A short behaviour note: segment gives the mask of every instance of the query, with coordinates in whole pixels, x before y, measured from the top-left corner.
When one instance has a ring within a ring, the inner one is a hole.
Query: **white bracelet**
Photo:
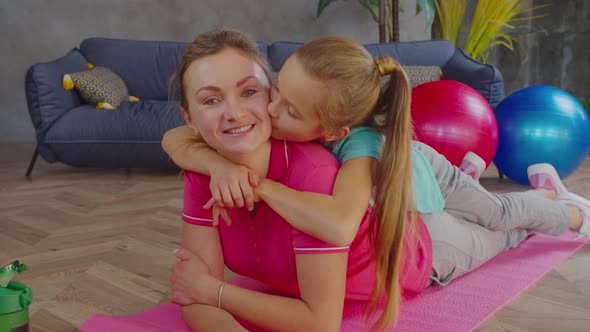
[[[224,281],[221,285],[218,291],[218,302],[217,307],[220,308],[221,308],[221,303],[222,293],[224,288],[227,283],[227,281]]]

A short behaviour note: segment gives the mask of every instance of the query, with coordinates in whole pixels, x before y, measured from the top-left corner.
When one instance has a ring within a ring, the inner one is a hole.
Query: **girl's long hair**
[[[377,266],[377,279],[368,311],[374,311],[385,295],[385,309],[373,328],[381,331],[397,318],[402,297],[398,280],[400,264],[400,256],[407,226],[408,214],[413,225],[415,219],[412,195],[412,174],[411,145],[413,134],[410,111],[411,92],[407,76],[399,63],[390,57],[384,56],[374,59],[364,47],[348,39],[333,37],[327,37],[314,40],[304,45],[295,52],[295,57],[310,76],[324,83],[323,102],[319,107],[319,116],[324,130],[363,125],[371,126],[383,134],[384,139],[382,152],[373,180],[376,187],[376,196],[370,226],[373,251]],[[386,80],[383,85],[382,78]]]

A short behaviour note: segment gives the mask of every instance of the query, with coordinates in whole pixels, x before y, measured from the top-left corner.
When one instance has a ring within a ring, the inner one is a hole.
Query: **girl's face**
[[[271,101],[268,107],[272,125],[272,136],[275,138],[298,142],[303,142],[315,140],[322,137],[322,130],[318,113],[320,102],[325,90],[324,86],[321,82],[310,77],[303,69],[301,65],[295,56],[291,56],[285,63],[279,73],[276,82],[271,91]]]
[[[211,55],[195,61],[187,68],[184,77],[185,90],[189,110],[182,110],[188,124],[200,134],[209,145],[223,155],[249,153],[261,146],[269,138],[271,131],[270,119],[267,112],[267,106],[269,102],[269,83],[263,69],[256,61],[234,49],[228,48],[217,54]]]

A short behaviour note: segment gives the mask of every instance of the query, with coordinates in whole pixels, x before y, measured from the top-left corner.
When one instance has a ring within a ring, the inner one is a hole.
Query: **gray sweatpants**
[[[570,223],[570,211],[565,205],[553,200],[544,198],[540,192],[532,190],[524,192],[497,194],[489,192],[476,181],[453,165],[443,156],[430,147],[420,142],[414,142],[413,146],[423,153],[430,162],[445,201],[444,211],[428,214],[421,214],[432,239],[433,249],[433,265],[431,280],[443,285],[465,273],[473,270],[503,251],[518,246],[527,236],[529,230],[555,235],[565,232]]]

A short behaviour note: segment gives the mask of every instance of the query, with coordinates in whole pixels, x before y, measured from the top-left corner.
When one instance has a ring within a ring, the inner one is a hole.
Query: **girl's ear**
[[[322,141],[324,142],[328,142],[337,141],[342,139],[346,137],[350,132],[350,128],[348,127],[340,127],[342,128],[328,130],[323,132],[322,135]]]

